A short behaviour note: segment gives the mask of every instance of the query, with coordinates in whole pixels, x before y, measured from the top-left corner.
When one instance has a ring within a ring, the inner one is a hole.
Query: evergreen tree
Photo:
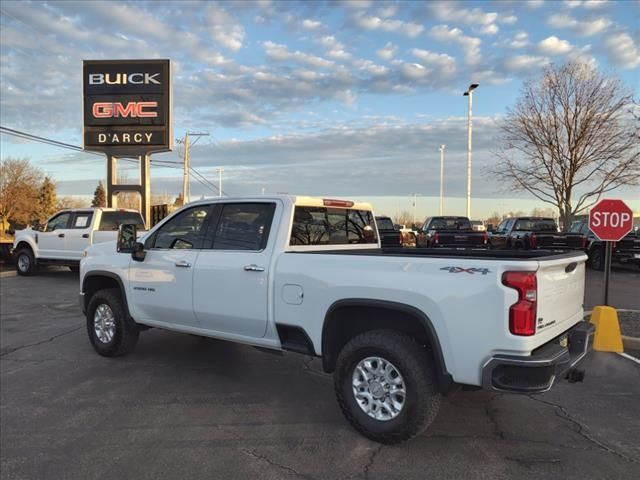
[[[91,204],[92,207],[106,207],[106,192],[101,180],[94,191],[94,197]]]
[[[45,176],[40,187],[38,198],[37,220],[43,222],[56,212],[58,202],[55,183],[51,179],[49,176]]]

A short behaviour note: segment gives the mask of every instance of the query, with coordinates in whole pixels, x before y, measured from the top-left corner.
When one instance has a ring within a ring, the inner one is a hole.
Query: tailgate
[[[537,244],[537,248],[549,247],[580,248],[582,247],[582,235],[578,234],[574,235],[569,235],[561,233],[556,234],[536,234]]]
[[[546,339],[551,339],[568,329],[577,322],[583,319],[583,307],[585,280],[585,263],[587,256],[583,254],[577,254],[560,259],[540,260],[537,275],[537,316],[536,337],[542,336]]]
[[[481,246],[485,244],[485,233],[467,232],[462,232],[458,233],[448,232],[442,233],[438,231],[439,239],[439,245],[444,246]]]

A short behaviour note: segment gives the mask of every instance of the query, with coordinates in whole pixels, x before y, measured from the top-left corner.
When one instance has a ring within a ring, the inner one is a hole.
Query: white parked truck
[[[91,245],[116,240],[118,233],[118,227],[123,224],[133,224],[144,230],[144,220],[138,211],[125,209],[103,208],[82,208],[80,209],[67,209],[58,212],[51,217],[40,227],[21,230],[16,232],[13,244],[13,252],[17,273],[21,275],[31,275],[37,272],[37,266],[51,264],[67,266],[73,271],[78,271],[81,257],[84,250]]]
[[[80,304],[85,313],[89,338],[95,350],[103,356],[116,356],[132,351],[142,330],[152,327],[227,340],[279,351],[284,349],[321,358],[325,372],[333,372],[338,402],[348,421],[365,436],[383,443],[401,442],[423,431],[434,420],[442,397],[464,386],[511,392],[533,393],[545,391],[572,370],[588,351],[593,328],[583,321],[585,254],[576,252],[504,251],[380,248],[372,208],[365,203],[291,196],[204,200],[187,205],[157,225],[137,242],[134,226],[122,226],[118,242],[93,246],[86,251],[80,267]]]

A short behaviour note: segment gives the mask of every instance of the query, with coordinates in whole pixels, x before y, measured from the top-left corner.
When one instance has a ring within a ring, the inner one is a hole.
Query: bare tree
[[[502,146],[496,153],[498,161],[492,171],[495,176],[514,191],[527,191],[539,199],[556,207],[564,224],[569,225],[573,215],[597,202],[603,194],[621,186],[638,184],[640,177],[640,149],[638,139],[638,121],[628,112],[633,98],[618,78],[605,75],[585,64],[572,62],[559,66],[549,66],[540,78],[525,83],[521,97],[514,108],[510,110],[501,126]]]

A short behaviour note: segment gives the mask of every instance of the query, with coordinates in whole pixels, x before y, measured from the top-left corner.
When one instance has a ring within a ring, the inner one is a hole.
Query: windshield
[[[519,219],[516,224],[514,230],[519,231],[527,231],[550,232],[557,232],[557,228],[555,222],[551,219]]]
[[[444,218],[433,218],[429,225],[429,229],[442,230],[468,230],[472,229],[470,221],[466,218],[462,217],[448,217]]]
[[[384,217],[379,217],[375,219],[378,226],[378,229],[383,230],[393,230],[394,226],[390,218]]]

